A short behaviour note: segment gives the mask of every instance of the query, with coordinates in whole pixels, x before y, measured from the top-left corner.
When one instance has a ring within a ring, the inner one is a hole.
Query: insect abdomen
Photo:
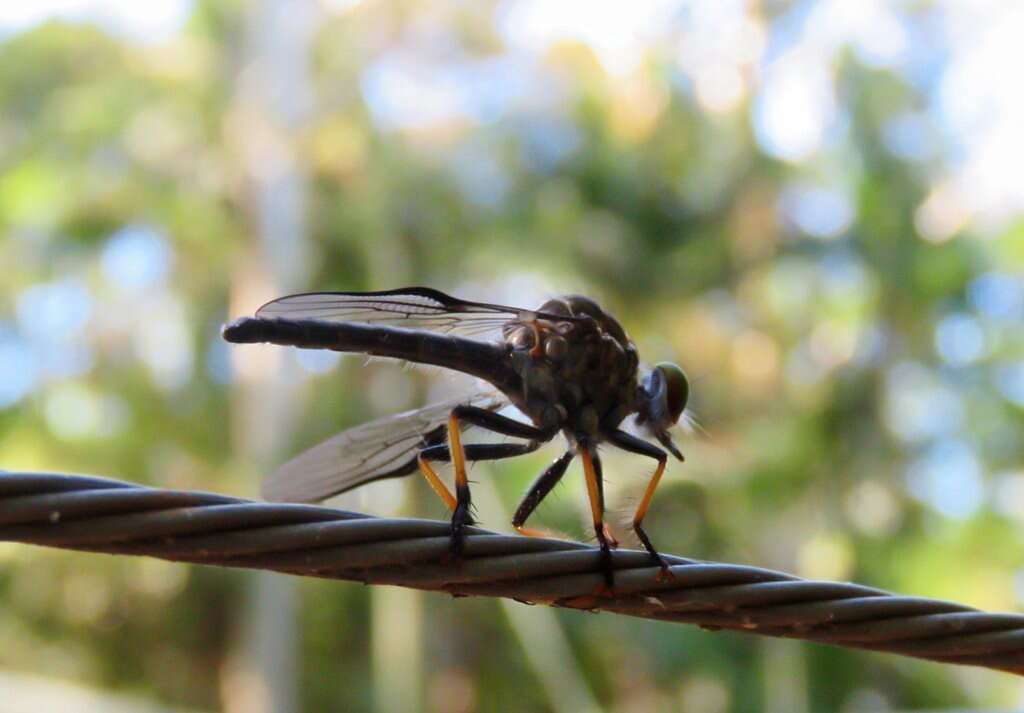
[[[506,346],[500,344],[483,342],[456,336],[396,328],[345,322],[329,322],[317,320],[303,320],[242,318],[225,326],[222,331],[223,339],[233,343],[267,343],[311,349],[322,349],[387,357],[457,370],[485,380],[502,390],[512,387],[519,380],[508,362]]]

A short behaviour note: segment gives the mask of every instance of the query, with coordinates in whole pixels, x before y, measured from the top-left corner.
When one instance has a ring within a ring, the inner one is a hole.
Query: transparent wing
[[[323,292],[296,294],[276,299],[262,306],[255,315],[262,318],[310,319],[332,321],[365,323],[476,336],[500,330],[502,326],[512,321],[526,322],[541,318],[566,321],[574,318],[513,307],[461,300],[431,288],[421,287],[410,287],[400,289],[376,292]]]
[[[497,411],[509,404],[499,392],[482,391],[455,399],[429,405],[419,409],[389,416],[348,429],[300,454],[280,467],[263,482],[262,494],[267,500],[286,502],[317,502],[375,480],[406,475],[415,471],[418,451],[425,446],[445,442],[448,415],[455,406],[466,404]]]

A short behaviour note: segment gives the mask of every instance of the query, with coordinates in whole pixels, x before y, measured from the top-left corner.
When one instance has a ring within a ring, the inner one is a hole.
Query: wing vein
[[[444,402],[432,404],[419,409],[375,420],[341,432],[291,459],[266,479],[263,486],[264,497],[273,501],[316,502],[380,478],[405,474],[397,471],[403,462],[413,459],[429,438],[432,442],[442,434],[451,410],[459,404],[469,404],[496,411],[509,404],[504,396],[493,390],[488,389]]]

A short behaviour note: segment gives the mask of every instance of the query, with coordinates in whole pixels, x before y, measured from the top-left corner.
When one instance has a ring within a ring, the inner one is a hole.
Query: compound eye
[[[676,423],[685,409],[689,395],[689,386],[687,377],[681,368],[674,363],[663,362],[656,365],[655,369],[660,372],[664,380],[666,388],[666,409],[672,423]]]

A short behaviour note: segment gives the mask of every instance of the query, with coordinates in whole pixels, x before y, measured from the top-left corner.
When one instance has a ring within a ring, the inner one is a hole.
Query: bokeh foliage
[[[432,31],[444,34],[443,61],[473,65],[503,56],[504,41],[493,25],[498,6],[367,3],[349,12],[321,16],[310,55],[313,108],[294,132],[301,173],[306,176],[313,288],[374,289],[421,283],[506,302],[565,290],[590,293],[619,315],[649,363],[671,357],[690,372],[699,431],[684,439],[687,464],[673,467],[647,520],[653,539],[667,551],[705,559],[739,561],[1003,610],[1019,607],[1024,509],[1024,221],[957,222],[947,233],[928,222],[937,179],[957,147],[937,133],[926,156],[893,149],[892,120],[925,107],[928,91],[899,73],[842,49],[829,66],[842,120],[814,157],[794,160],[767,148],[752,119],[758,77],[748,66],[751,96],[726,109],[702,99],[665,46],[653,45],[628,75],[615,74],[584,42],[555,42],[539,59],[546,97],[519,96],[495,116],[448,118],[423,126],[379,115],[370,78],[385,54]],[[200,2],[182,36],[158,46],[141,46],[84,25],[50,23],[0,41],[0,224],[0,441],[5,467],[90,472],[166,486],[254,493],[246,456],[231,449],[231,362],[216,330],[228,315],[231,279],[252,256],[255,219],[242,156],[255,143],[253,119],[236,105],[248,11],[243,3]],[[4,546],[0,548],[0,665],[146,693],[169,703],[215,709],[245,581],[234,573]],[[769,679],[781,671],[812,711],[1007,704],[1018,694],[1006,676],[818,647],[767,644],[749,637],[564,612],[559,615],[587,682],[608,710],[770,710],[777,702]],[[469,687],[477,710],[543,710],[549,705],[496,603],[427,598],[427,685]],[[301,691],[305,710],[371,710],[367,592],[347,585],[304,581]],[[315,394],[293,439],[296,449],[393,403],[408,405],[426,397],[430,376],[352,360],[295,384],[296,394]],[[577,484],[568,484],[538,511],[542,523],[583,538]],[[508,509],[550,453],[487,469]],[[640,491],[646,464],[609,457],[615,504],[623,512]],[[780,6],[750,5],[765,32],[792,19]],[[410,486],[421,514],[442,516],[419,485]],[[486,80],[516,85],[516,64]],[[925,6],[906,21],[928,26]]]

